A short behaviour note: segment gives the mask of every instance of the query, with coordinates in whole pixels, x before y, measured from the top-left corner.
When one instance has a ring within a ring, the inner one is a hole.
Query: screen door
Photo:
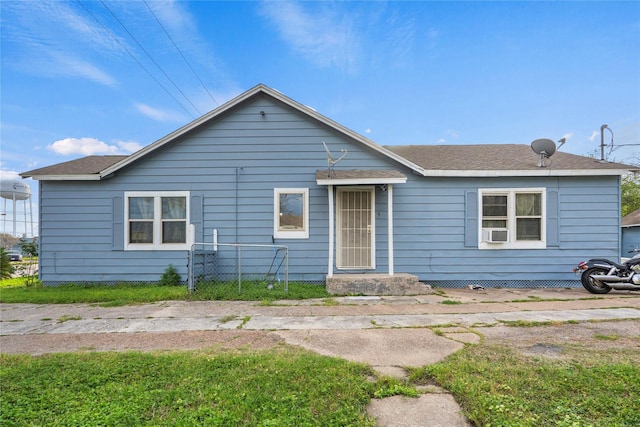
[[[336,233],[337,256],[336,263],[338,268],[345,269],[374,269],[373,251],[374,241],[374,223],[373,219],[374,193],[373,188],[338,188],[336,206],[337,210]]]

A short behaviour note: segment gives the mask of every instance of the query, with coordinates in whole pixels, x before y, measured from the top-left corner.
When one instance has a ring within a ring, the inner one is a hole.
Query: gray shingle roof
[[[633,226],[640,225],[640,209],[638,209],[628,214],[622,218],[622,226]]]
[[[93,155],[37,169],[19,174],[23,177],[40,176],[45,175],[49,176],[62,175],[85,175],[98,174],[105,169],[128,157],[125,155],[115,155],[99,156]]]
[[[519,144],[484,144],[482,145],[425,145],[385,146],[385,148],[428,170],[470,170],[534,170],[538,169],[539,158],[529,145]],[[545,169],[550,170],[564,170],[619,169],[638,169],[631,166],[617,163],[601,162],[596,159],[571,154],[563,152],[557,152],[550,158],[545,160]]]
[[[324,180],[325,179],[345,180],[358,179],[406,179],[406,176],[395,170],[330,170],[332,171],[326,170],[318,170],[316,173],[316,179]]]

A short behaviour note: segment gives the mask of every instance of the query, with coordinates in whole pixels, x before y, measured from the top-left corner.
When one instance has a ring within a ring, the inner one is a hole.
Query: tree
[[[11,234],[4,233],[0,233],[0,247],[1,247],[9,251],[18,243],[20,239],[11,235]]]
[[[621,182],[621,199],[622,209],[621,214],[624,216],[640,208],[640,176],[632,174],[624,176]]]
[[[13,266],[10,261],[8,252],[4,248],[0,247],[0,279],[6,279],[11,278],[15,270]]]
[[[20,245],[23,255],[27,255],[29,257],[29,261],[27,271],[27,276],[25,284],[28,286],[34,285],[36,283],[37,279],[34,274],[34,267],[38,261],[36,259],[38,255],[38,246],[36,238],[30,241],[24,239],[20,239]]]

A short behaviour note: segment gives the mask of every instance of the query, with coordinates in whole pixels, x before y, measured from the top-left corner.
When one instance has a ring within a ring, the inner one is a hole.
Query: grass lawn
[[[578,346],[565,346],[563,350],[564,358],[560,360],[546,358],[539,356],[526,356],[507,347],[480,344],[467,346],[443,362],[413,371],[410,377],[414,383],[435,382],[452,392],[456,399],[463,407],[469,418],[479,426],[535,427],[540,426],[575,427],[599,426],[603,427],[622,426],[640,426],[640,368],[638,364],[639,348],[600,350]]]
[[[299,283],[288,283],[288,292],[285,292],[283,285],[278,285],[273,289],[267,289],[266,283],[255,283],[247,282],[243,284],[240,293],[237,282],[231,282],[203,285],[190,294],[185,286],[159,286],[155,284],[120,284],[114,285],[70,284],[55,286],[26,286],[23,278],[0,280],[0,303],[24,303],[47,304],[70,303],[96,303],[101,305],[112,306],[145,303],[172,300],[235,300],[258,301],[273,301],[283,299],[294,299],[325,298],[330,297],[324,286]]]
[[[370,367],[283,346],[272,350],[223,352],[206,351],[142,353],[138,352],[72,353],[37,356],[0,356],[0,426],[44,425],[69,426],[85,425],[246,426],[371,426],[376,423],[366,415],[366,406],[371,398],[395,395],[416,396],[417,385],[436,383],[451,391],[472,422],[479,426],[634,427],[640,425],[640,369],[636,362],[638,350],[598,350],[574,347],[566,349],[568,358],[561,361],[522,355],[504,346],[469,345],[443,362],[413,370],[406,382],[387,378],[373,380]]]
[[[375,424],[366,413],[366,405],[377,390],[390,387],[387,381],[373,382],[368,379],[372,372],[369,367],[300,350],[283,348],[257,352],[210,353],[204,352],[128,353],[71,353],[40,356],[0,356],[0,379],[2,386],[0,397],[0,426],[160,426],[371,426]]]
[[[523,355],[510,347],[481,344],[468,346],[440,363],[412,370],[407,382],[386,378],[371,380],[372,371],[368,367],[284,346],[266,351],[215,352],[211,351],[140,353],[82,353],[39,356],[40,357],[0,355],[0,426],[47,425],[65,426],[92,425],[243,426],[369,426],[375,424],[364,412],[370,398],[396,395],[415,396],[418,385],[435,383],[452,392],[475,426],[540,426],[579,427],[640,426],[640,346],[624,349],[602,349],[566,344],[559,359]],[[203,287],[190,296],[184,287],[146,285],[29,287],[4,280],[0,287],[0,302],[53,303],[96,303],[102,305],[122,305],[176,299],[182,300],[241,299],[264,301],[286,298],[324,298],[328,296],[323,286],[290,283],[288,295],[281,289],[269,290],[259,284],[245,286],[239,297],[237,283]]]

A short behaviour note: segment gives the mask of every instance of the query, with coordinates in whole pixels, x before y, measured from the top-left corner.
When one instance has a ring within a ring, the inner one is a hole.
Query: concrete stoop
[[[417,276],[403,273],[399,273],[391,276],[387,274],[338,274],[331,277],[326,276],[326,288],[328,292],[333,295],[370,295],[393,296],[420,295],[428,294],[432,293],[431,286],[420,282]]]

